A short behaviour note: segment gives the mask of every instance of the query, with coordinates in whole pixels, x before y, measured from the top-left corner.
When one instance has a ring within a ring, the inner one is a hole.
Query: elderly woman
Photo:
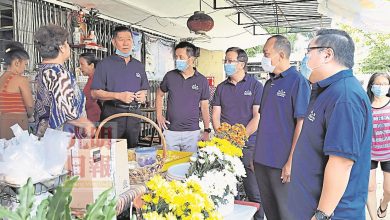
[[[91,85],[93,81],[93,78],[96,66],[99,61],[93,53],[84,53],[82,54],[81,54],[79,59],[80,67],[81,70],[84,75],[88,76],[88,80],[83,90],[84,94],[86,98],[86,106],[87,118],[93,122],[99,122],[101,110],[97,102],[97,100],[92,98],[91,93]]]
[[[29,59],[29,55],[24,49],[21,43],[17,42],[12,42],[6,46],[4,57],[4,61],[7,69],[0,78],[0,139],[4,138],[9,139],[13,137],[10,127],[15,124],[19,124],[25,131],[28,127],[28,119],[33,115],[33,99],[29,81],[26,77],[22,76]]]
[[[42,137],[47,127],[66,131],[76,133],[75,127],[82,128],[87,136],[91,137],[95,129],[93,123],[88,120],[84,115],[84,95],[77,85],[74,75],[65,68],[64,63],[70,58],[70,47],[67,41],[69,33],[62,27],[54,25],[50,25],[40,27],[35,34],[35,43],[40,55],[43,60],[39,67],[38,74],[36,80],[37,86],[37,90],[35,108],[36,134]]]

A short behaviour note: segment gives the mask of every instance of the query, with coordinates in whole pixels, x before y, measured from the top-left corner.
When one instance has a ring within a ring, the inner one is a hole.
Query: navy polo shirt
[[[102,90],[110,92],[122,92],[126,91],[133,92],[137,92],[141,90],[149,90],[149,85],[144,66],[141,62],[137,60],[132,57],[130,61],[126,64],[125,60],[117,55],[112,55],[105,58],[97,64],[94,75],[94,78],[91,87],[92,90]]]
[[[247,126],[253,116],[253,105],[260,105],[263,88],[262,84],[258,81],[252,76],[246,74],[244,78],[239,82],[235,85],[227,79],[218,85],[215,92],[212,103],[213,106],[221,106],[221,122],[225,122],[229,124],[233,125],[237,123]],[[255,131],[249,138],[245,146],[255,146],[256,133]]]
[[[294,219],[310,219],[318,206],[323,184],[324,171],[330,154],[350,159],[354,161],[347,188],[334,212],[332,219],[344,219],[365,220],[365,206],[367,197],[370,166],[370,156],[372,132],[372,124],[371,105],[367,95],[358,81],[353,75],[351,70],[344,70],[313,85],[312,94],[308,110],[293,158],[292,169],[292,176],[289,194],[289,203]]]
[[[282,169],[288,159],[291,150],[292,142],[296,124],[296,118],[304,118],[310,98],[310,86],[308,81],[297,71],[295,67],[291,67],[278,75],[272,74],[270,79],[265,84],[260,107],[260,120],[257,135],[254,162],[274,168]]]
[[[210,94],[209,87],[207,79],[200,73],[196,69],[194,75],[186,79],[183,76],[181,72],[175,69],[166,73],[160,85],[160,89],[165,93],[168,92],[167,111],[167,119],[170,123],[167,128],[172,131],[192,131],[199,130],[200,100],[209,100]]]

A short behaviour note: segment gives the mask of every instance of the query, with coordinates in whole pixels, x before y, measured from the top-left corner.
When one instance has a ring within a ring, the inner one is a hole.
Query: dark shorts
[[[390,161],[380,161],[380,163],[382,171],[387,172],[389,172],[390,174]],[[376,169],[378,166],[379,161],[377,161],[371,160],[371,169]]]

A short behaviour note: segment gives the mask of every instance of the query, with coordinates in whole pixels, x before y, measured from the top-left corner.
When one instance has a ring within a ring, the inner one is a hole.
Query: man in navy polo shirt
[[[94,99],[98,99],[104,101],[103,108],[101,114],[101,121],[113,114],[131,112],[140,114],[139,108],[141,103],[145,102],[147,92],[149,85],[144,66],[141,62],[131,57],[132,45],[132,37],[131,32],[127,27],[121,26],[114,29],[112,43],[116,49],[115,54],[107,57],[97,64],[93,82],[91,86],[91,94]],[[140,130],[140,120],[132,117],[122,117],[110,121],[116,124],[116,132],[112,138],[127,138],[128,147],[136,147],[138,142],[138,138]]]
[[[265,84],[260,107],[260,120],[257,134],[254,160],[256,177],[258,182],[263,205],[266,217],[270,220],[286,220],[291,217],[288,211],[287,200],[288,185],[290,180],[292,157],[302,126],[303,121],[309,101],[310,87],[308,82],[294,67],[290,65],[289,57],[291,52],[291,45],[287,38],[280,35],[276,35],[269,38],[263,48],[264,57],[261,62],[264,70],[270,73],[270,78]]]
[[[209,99],[210,95],[208,82],[206,78],[194,68],[194,64],[197,48],[192,44],[188,42],[181,42],[175,47],[176,69],[168,72],[164,77],[157,92],[156,101],[157,120],[160,127],[164,129],[164,133],[167,143],[168,150],[197,152],[197,143],[200,137],[199,117],[201,109],[204,126],[203,140],[208,140],[210,131],[209,104]],[[167,109],[165,118],[162,110],[164,93],[168,93]]]
[[[318,31],[316,35],[309,44],[305,58],[302,62],[301,71],[312,83],[312,93],[308,110],[293,158],[292,177],[292,182],[289,193],[289,205],[294,219],[342,219],[365,220],[365,205],[367,197],[370,167],[370,155],[372,132],[372,124],[371,105],[366,93],[357,79],[353,76],[352,69],[354,62],[354,42],[346,32],[333,29],[323,29]]]
[[[246,176],[243,180],[244,188],[249,201],[260,203],[261,201],[253,166],[253,157],[257,128],[260,117],[259,110],[262,92],[263,88],[262,84],[253,77],[246,74],[245,70],[248,59],[246,52],[242,49],[237,47],[232,47],[227,49],[225,57],[224,66],[225,73],[228,78],[217,86],[212,103],[213,107],[212,122],[214,130],[219,128],[221,123],[225,122],[231,125],[238,123],[244,125],[246,128],[246,133],[249,138],[243,151],[243,161],[246,172]],[[255,214],[255,219],[264,219],[264,212],[261,204],[259,211]]]

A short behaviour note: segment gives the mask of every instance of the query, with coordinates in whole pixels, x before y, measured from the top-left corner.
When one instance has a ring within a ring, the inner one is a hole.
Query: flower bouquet
[[[230,141],[231,143],[232,144],[240,148],[244,148],[245,147],[245,143],[248,139],[247,135],[246,134],[246,127],[241,124],[236,124],[232,126],[225,122],[221,124],[221,125],[217,130],[215,134],[216,137]]]
[[[233,208],[234,196],[237,195],[237,185],[241,178],[246,176],[245,168],[240,158],[243,156],[242,149],[245,145],[246,135],[245,127],[241,125],[237,125],[231,126],[225,123],[217,130],[216,137],[206,142],[198,142],[199,149],[196,157],[191,157],[190,166],[187,177],[188,181],[194,181],[198,182],[202,188],[210,197],[220,212],[224,215],[228,214]]]
[[[148,188],[149,192],[142,197],[144,204],[142,207],[143,219],[150,220],[193,220],[193,219],[217,220],[222,219],[222,217],[215,209],[213,202],[196,181],[189,180],[184,183],[177,181],[168,182],[160,176],[158,175],[152,178],[146,185]]]

